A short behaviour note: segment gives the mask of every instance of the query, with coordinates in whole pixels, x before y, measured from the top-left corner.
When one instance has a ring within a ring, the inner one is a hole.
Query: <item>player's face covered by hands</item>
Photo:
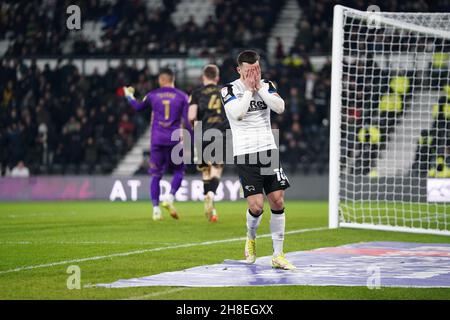
[[[259,62],[254,63],[256,64],[252,64],[244,63],[240,70],[241,76],[242,74],[243,81],[247,89],[251,91],[256,91],[260,89],[261,71],[259,64]]]

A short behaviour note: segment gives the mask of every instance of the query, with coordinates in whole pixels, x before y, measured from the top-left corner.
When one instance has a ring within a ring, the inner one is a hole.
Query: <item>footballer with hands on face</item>
[[[265,192],[271,209],[270,229],[272,235],[273,247],[272,267],[287,270],[292,270],[296,268],[284,257],[283,248],[285,225],[284,190],[289,187],[289,182],[282,169],[279,161],[278,150],[271,127],[270,116],[271,110],[279,114],[284,113],[285,105],[284,100],[279,96],[272,82],[261,78],[260,57],[256,51],[246,50],[239,54],[237,61],[240,78],[224,86],[221,91],[225,111],[231,127],[233,143],[233,155],[237,166],[239,178],[247,201],[248,208],[246,213],[247,223],[247,239],[245,245],[245,257],[247,263],[254,263],[256,259],[256,233],[262,218]]]

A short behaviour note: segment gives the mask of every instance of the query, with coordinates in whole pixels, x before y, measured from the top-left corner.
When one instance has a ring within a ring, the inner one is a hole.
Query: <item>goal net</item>
[[[330,198],[329,227],[349,227],[450,235],[450,17],[450,13],[408,13],[364,12],[336,5],[334,13],[330,151]]]

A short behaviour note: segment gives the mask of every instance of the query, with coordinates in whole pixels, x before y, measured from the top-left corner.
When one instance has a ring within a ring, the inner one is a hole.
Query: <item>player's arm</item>
[[[185,128],[189,130],[189,132],[192,132],[192,126],[189,117],[189,106],[188,97],[186,96],[183,100],[183,107],[182,116]]]
[[[277,92],[275,87],[271,81],[265,80],[261,85],[261,86],[258,90],[258,94],[269,107],[270,109],[279,114],[283,113],[285,109],[285,103],[283,99],[281,98]]]
[[[197,120],[198,106],[197,104],[191,104],[190,106],[189,104],[188,118],[191,123],[193,123]]]
[[[125,87],[123,88],[125,97],[133,108],[138,111],[150,106],[149,99],[148,100],[146,95],[142,101],[138,101],[135,97],[134,95],[135,91],[133,87]]]
[[[197,120],[198,112],[198,101],[197,96],[194,91],[190,96],[189,99],[189,105],[188,118],[191,124],[195,124],[193,123]]]
[[[238,98],[234,95],[232,85],[228,85],[221,89],[221,95],[225,110],[229,116],[238,121],[242,120],[248,110],[249,106],[253,93],[249,90],[244,91],[242,98]]]

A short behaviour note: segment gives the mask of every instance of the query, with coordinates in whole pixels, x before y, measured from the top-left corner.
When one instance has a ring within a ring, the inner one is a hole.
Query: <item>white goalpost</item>
[[[337,5],[334,9],[332,63],[332,81],[330,119],[329,228],[345,227],[445,235],[450,235],[450,13],[415,13],[365,12]]]

